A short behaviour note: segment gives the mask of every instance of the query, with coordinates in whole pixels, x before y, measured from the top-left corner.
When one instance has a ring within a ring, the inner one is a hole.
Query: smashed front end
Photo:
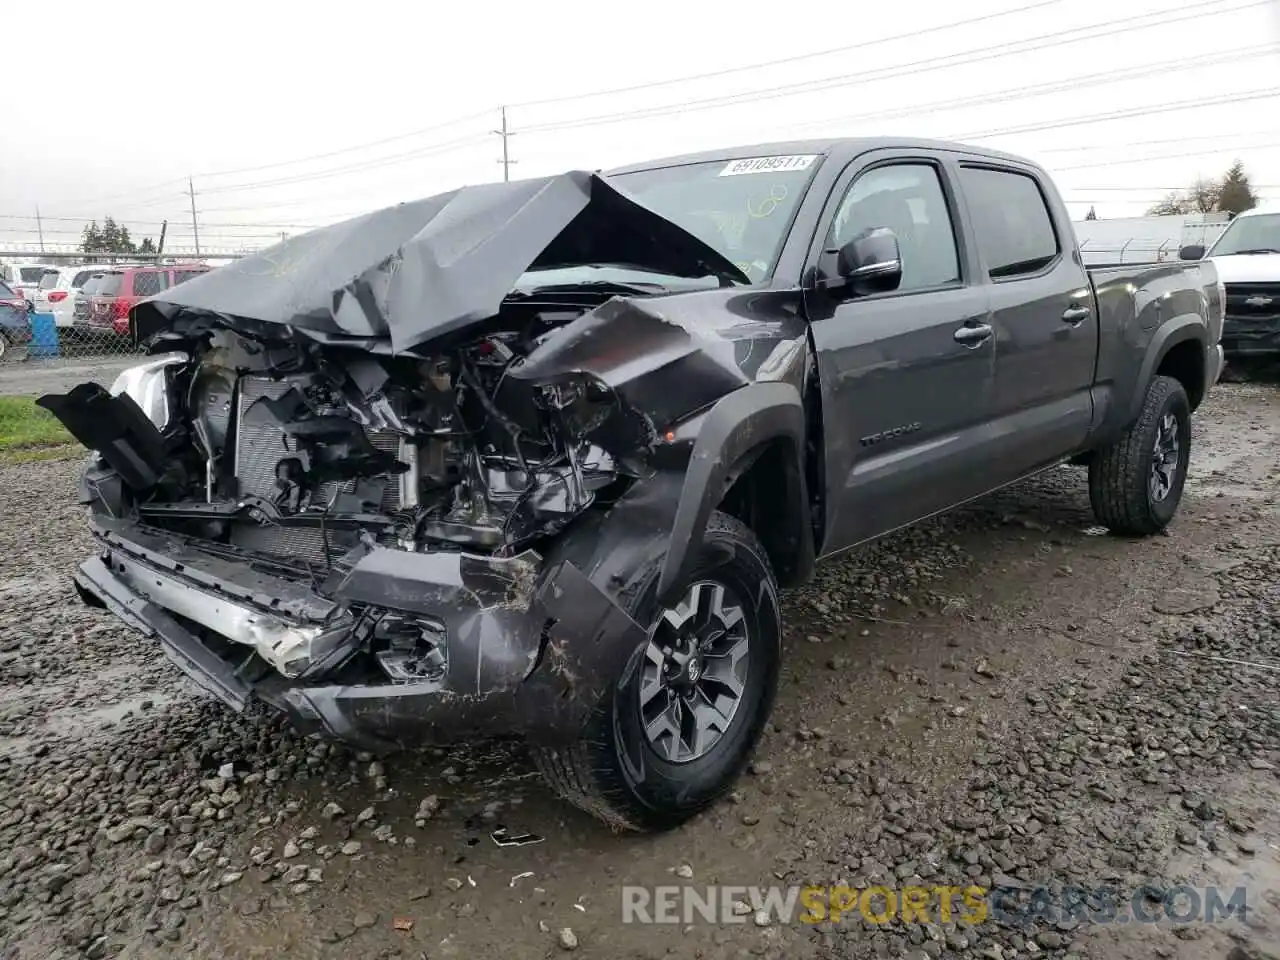
[[[686,331],[606,291],[585,295],[505,296],[493,304],[424,301],[412,324],[397,323],[386,292],[397,281],[411,284],[412,245],[401,241],[332,297],[327,315],[294,306],[285,321],[237,304],[263,276],[253,261],[191,281],[186,300],[145,303],[132,317],[152,356],[107,390],[93,383],[40,399],[92,453],[81,487],[100,550],[75,574],[79,594],[152,637],[201,686],[238,710],[257,698],[285,711],[297,726],[378,750],[484,734],[517,734],[536,740],[572,736],[592,709],[612,671],[645,633],[616,602],[668,534],[688,437],[661,443],[660,402],[641,410],[626,398],[638,385],[657,398],[671,376],[698,386],[667,406],[692,410],[742,384],[741,373],[711,364]],[[649,339],[648,358],[601,349],[600,325]],[[582,218],[571,206],[543,229],[554,237]],[[534,255],[494,267],[499,284]],[[352,327],[352,303],[362,307],[362,326]]]

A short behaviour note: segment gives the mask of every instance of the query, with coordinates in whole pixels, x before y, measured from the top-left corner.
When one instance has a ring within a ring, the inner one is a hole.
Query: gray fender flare
[[[805,455],[805,418],[802,397],[792,385],[779,382],[762,382],[749,385],[720,399],[706,414],[689,459],[658,584],[658,602],[665,607],[678,600],[678,592],[691,573],[710,516],[737,474],[737,468],[749,454],[766,444],[780,438],[790,441],[798,459]],[[802,534],[812,552],[812,535],[806,491],[800,498]],[[803,462],[797,464],[803,489]]]
[[[1208,333],[1203,319],[1195,314],[1171,318],[1158,328],[1153,335],[1146,351],[1133,393],[1127,408],[1125,424],[1134,423],[1140,412],[1149,386],[1161,362],[1171,349],[1179,343],[1189,340],[1196,340],[1203,351],[1208,347]]]

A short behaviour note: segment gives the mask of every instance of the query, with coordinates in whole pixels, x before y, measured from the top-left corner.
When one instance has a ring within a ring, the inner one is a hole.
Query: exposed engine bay
[[[186,400],[166,429],[187,434],[185,469],[171,471],[139,513],[151,523],[256,552],[329,564],[366,537],[407,550],[456,549],[507,556],[535,539],[552,535],[626,477],[612,456],[586,438],[592,423],[581,420],[581,409],[594,403],[608,413],[608,388],[593,385],[531,389],[507,375],[534,348],[582,310],[505,310],[499,328],[422,356],[378,356],[299,339],[264,339],[209,323],[199,336],[184,336],[185,354],[168,354],[171,391]]]

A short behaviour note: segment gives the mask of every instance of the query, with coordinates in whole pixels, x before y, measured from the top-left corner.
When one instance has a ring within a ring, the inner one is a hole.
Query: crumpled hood
[[[678,276],[716,275],[745,283],[748,279],[726,258],[697,237],[629,198],[600,175],[577,171],[544,178],[471,186],[377,211],[302,234],[165,291],[134,308],[133,319],[139,340],[163,330],[184,310],[227,315],[273,324],[287,324],[318,339],[387,338],[396,352],[493,316],[526,269],[592,263],[627,263]]]
[[[1209,258],[1217,270],[1219,278],[1225,283],[1273,283],[1280,282],[1280,254],[1250,254],[1246,255],[1231,255],[1213,256]]]

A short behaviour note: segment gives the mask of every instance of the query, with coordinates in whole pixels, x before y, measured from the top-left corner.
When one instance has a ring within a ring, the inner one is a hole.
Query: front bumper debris
[[[164,652],[204,690],[240,712],[256,699],[281,711],[303,732],[318,733],[378,752],[427,743],[448,743],[480,735],[517,735],[540,742],[573,738],[628,655],[644,641],[644,631],[570,561],[543,562],[532,553],[504,559],[455,553],[421,554],[376,547],[319,585],[235,551],[133,523],[96,516],[92,523],[103,550],[78,568],[75,587],[88,602],[101,604],[140,633],[157,639]],[[447,637],[447,668],[433,679],[394,682],[371,669],[352,671],[351,658],[367,637],[360,626],[380,611],[433,618]]]

